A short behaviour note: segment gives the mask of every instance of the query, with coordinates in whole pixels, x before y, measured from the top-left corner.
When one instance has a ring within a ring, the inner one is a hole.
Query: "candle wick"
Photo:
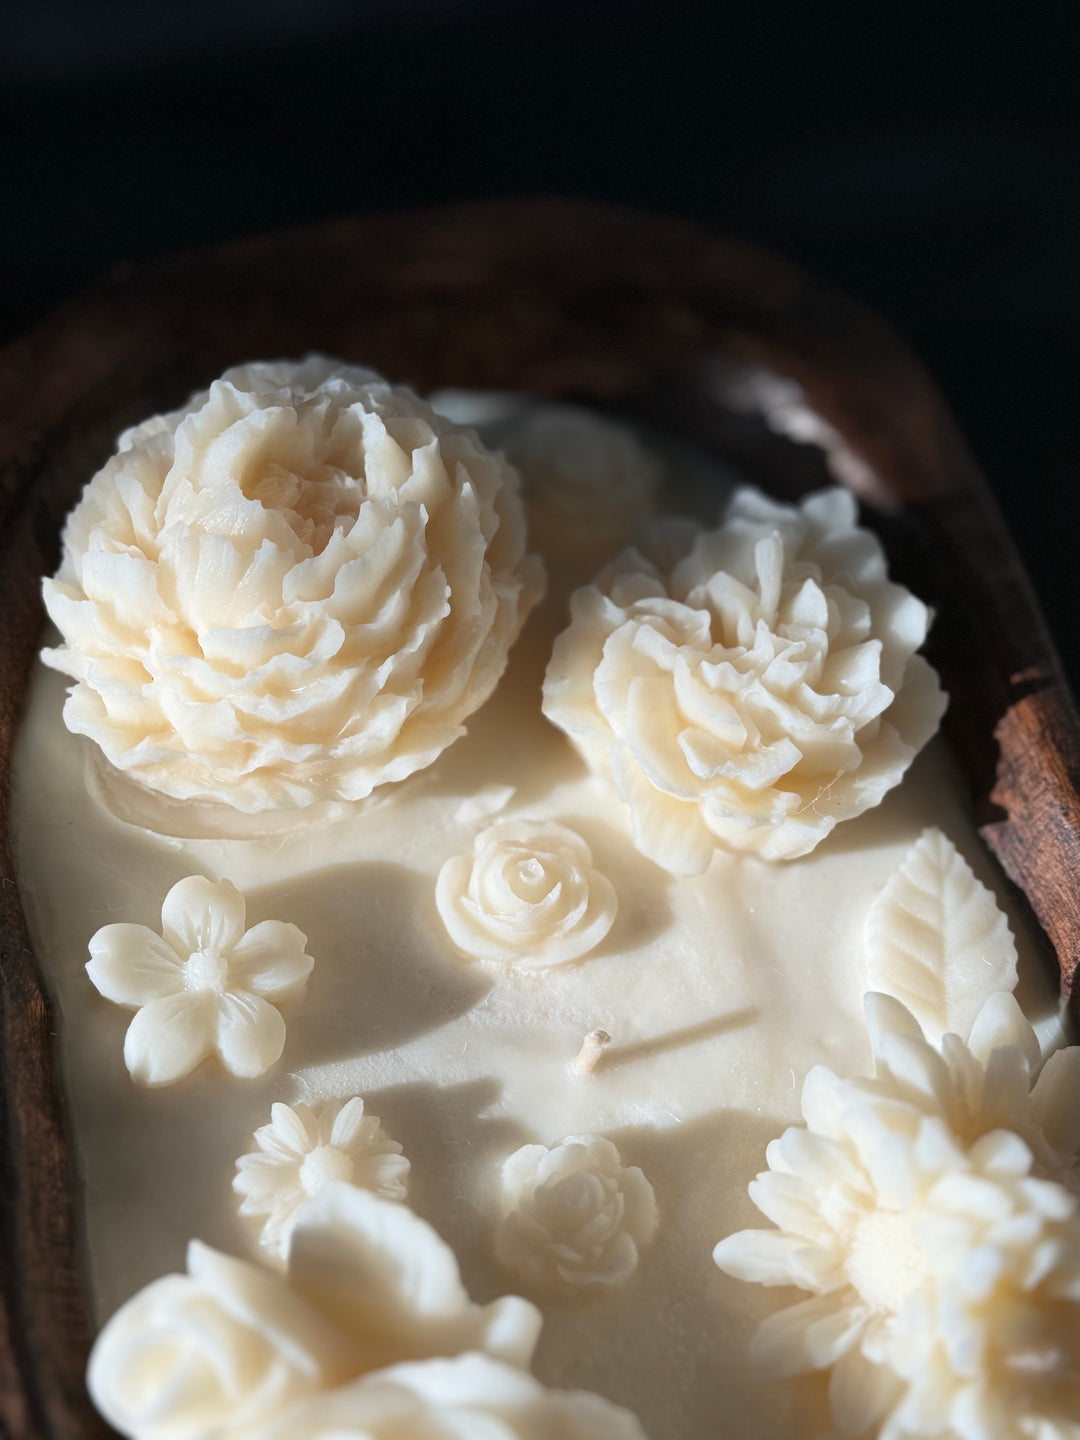
[[[611,1035],[601,1028],[590,1032],[585,1036],[579,1051],[571,1066],[576,1073],[585,1075],[595,1073],[604,1051],[611,1043]]]

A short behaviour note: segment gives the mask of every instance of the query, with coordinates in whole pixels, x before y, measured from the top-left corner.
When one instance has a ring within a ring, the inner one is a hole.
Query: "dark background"
[[[786,253],[860,297],[896,327],[934,373],[996,488],[1077,688],[1080,660],[1075,590],[1080,478],[1080,6],[892,3],[640,3],[636,0],[215,0],[5,0],[0,16],[0,185],[7,191],[0,234],[0,341],[14,335],[114,261],[336,215],[503,194],[566,193],[625,202],[698,219]]]

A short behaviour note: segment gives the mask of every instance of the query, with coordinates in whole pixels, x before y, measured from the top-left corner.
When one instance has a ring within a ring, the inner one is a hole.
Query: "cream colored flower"
[[[773,860],[808,854],[838,823],[878,804],[936,729],[946,702],[932,670],[915,652],[927,635],[927,607],[887,578],[884,554],[876,539],[856,525],[856,501],[840,488],[813,495],[796,508],[773,503],[753,489],[738,491],[720,528],[709,533],[689,522],[669,522],[654,535],[654,558],[629,550],[572,599],[572,623],[556,642],[544,685],[544,713],[570,736],[592,769],[612,776],[630,811],[637,848],[673,873],[697,874],[707,867],[717,842]]]
[[[181,411],[152,419],[121,436],[119,451],[93,479],[66,527],[62,569],[44,586],[45,603],[65,642],[42,657],[76,681],[63,712],[69,729],[93,738],[112,764],[146,788],[180,800],[218,802],[248,813],[360,798],[429,764],[462,732],[462,721],[490,695],[542,580],[538,562],[524,556],[524,523],[515,474],[469,432],[440,420],[426,404],[368,372],[312,356],[301,363],[258,364],[231,370]]]
[[[436,906],[451,938],[467,955],[482,959],[512,963],[520,969],[539,969],[579,959],[597,946],[611,928],[617,909],[617,897],[611,882],[593,867],[590,849],[579,835],[559,823],[511,819],[494,824],[476,837],[472,856],[456,855],[443,864],[436,885]]]
[[[280,1057],[285,1041],[285,1021],[272,1003],[300,990],[315,963],[305,950],[306,937],[296,926],[270,919],[245,930],[245,899],[229,880],[213,883],[201,876],[190,876],[173,885],[162,904],[162,935],[140,924],[116,923],[100,928],[89,941],[91,959],[85,968],[95,986],[109,1001],[138,1010],[125,1037],[124,1059],[134,1079],[150,1085],[168,1084],[187,1075],[206,1057],[215,1053],[231,1073],[248,1079],[261,1074]]]
[[[628,544],[655,515],[662,473],[660,461],[644,447],[630,428],[572,405],[540,405],[490,424],[485,431],[486,442],[503,450],[522,476],[531,540],[554,571],[570,571],[584,581]]]
[[[401,1145],[387,1136],[377,1117],[366,1115],[362,1098],[354,1097],[345,1103],[328,1101],[315,1108],[274,1103],[270,1123],[255,1131],[256,1152],[240,1156],[232,1188],[243,1197],[239,1209],[245,1217],[266,1217],[260,1233],[260,1244],[270,1255],[285,1260],[293,1227],[302,1206],[328,1182],[339,1181],[359,1186],[387,1200],[404,1201],[410,1162],[403,1156]]]
[[[1038,1042],[1010,995],[991,996],[975,1023],[969,1045],[947,1034],[938,1053],[900,1002],[883,996],[867,997],[877,1067],[874,1079],[845,1080],[820,1067],[807,1076],[802,1103],[806,1126],[791,1128],[767,1149],[769,1168],[751,1187],[751,1198],[778,1229],[739,1232],[716,1246],[716,1264],[739,1279],[802,1288],[812,1295],[765,1320],[754,1341],[755,1358],[772,1375],[831,1369],[830,1396],[837,1425],[844,1435],[873,1434],[884,1440],[1074,1440],[1080,1419],[1080,1204],[1075,1193],[1080,1127],[1075,1099],[1080,1075],[1080,1047],[1059,1052],[1038,1072]]]
[[[586,1287],[619,1285],[637,1269],[640,1248],[650,1241],[658,1224],[654,1191],[639,1167],[623,1167],[618,1150],[609,1140],[597,1135],[568,1136],[556,1146],[528,1145],[518,1150],[504,1163],[502,1175],[502,1220],[497,1236],[497,1252],[503,1263],[539,1287],[575,1291]]]
[[[276,1421],[251,1433],[249,1440],[475,1440],[630,1440],[646,1440],[640,1424],[632,1414],[591,1393],[548,1390],[527,1373],[478,1354],[466,1354],[450,1360],[435,1360],[393,1367],[294,1407]]]
[[[345,1184],[330,1184],[308,1204],[295,1227],[286,1276],[222,1255],[194,1241],[188,1251],[188,1274],[168,1276],[143,1289],[108,1321],[93,1347],[87,1376],[92,1400],[109,1423],[133,1440],[226,1440],[275,1419],[287,1405],[401,1361],[481,1351],[510,1366],[528,1367],[539,1331],[540,1315],[527,1301],[507,1296],[484,1307],[473,1304],[462,1287],[454,1255],[432,1229],[406,1208]]]

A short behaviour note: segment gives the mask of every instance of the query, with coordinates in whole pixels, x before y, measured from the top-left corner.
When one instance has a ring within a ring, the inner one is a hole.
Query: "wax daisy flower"
[[[820,1066],[808,1075],[801,1102],[806,1125],[790,1129],[767,1149],[769,1168],[751,1187],[751,1198],[778,1229],[741,1231],[718,1244],[713,1255],[719,1267],[740,1279],[804,1289],[811,1297],[778,1311],[761,1325],[752,1347],[759,1365],[775,1376],[831,1369],[830,1398],[837,1427],[846,1435],[876,1434],[882,1440],[1074,1440],[1080,1423],[1080,1206],[1075,1189],[1080,1130],[1075,1107],[1080,1047],[1057,1053],[1040,1071],[1036,1038],[1010,995],[997,994],[984,1005],[967,1044],[947,1034],[936,1051],[900,1002],[881,996],[867,997],[876,1065],[873,1079],[843,1080]]]
[[[281,1056],[286,1034],[284,1019],[272,1003],[300,989],[315,963],[305,950],[306,936],[294,925],[271,919],[245,929],[246,907],[242,894],[227,879],[216,884],[201,876],[189,876],[172,887],[162,903],[162,934],[140,924],[118,923],[99,928],[90,941],[87,971],[96,988],[110,1001],[137,1010],[125,1037],[124,1059],[134,1079],[150,1085],[168,1084],[187,1075],[206,1057],[215,1053],[232,1074],[247,1078],[260,1075]]]
[[[244,1217],[265,1217],[259,1237],[264,1251],[280,1260],[286,1259],[292,1230],[302,1206],[330,1181],[342,1181],[363,1188],[387,1200],[402,1201],[406,1198],[406,1180],[410,1167],[400,1144],[387,1136],[377,1117],[365,1114],[364,1099],[355,1096],[346,1102],[328,1101],[318,1106],[273,1104],[270,1123],[255,1130],[256,1151],[239,1157],[233,1188],[243,1198],[239,1208]]]
[[[839,488],[809,496],[798,508],[774,503],[753,489],[737,491],[721,527],[709,532],[686,520],[658,526],[645,553],[628,549],[571,599],[571,623],[556,641],[544,684],[543,713],[568,734],[591,768],[613,780],[629,812],[640,852],[675,874],[702,874],[719,844],[775,861],[809,853],[838,823],[878,804],[936,730],[946,702],[932,670],[916,652],[925,639],[930,617],[926,607],[902,587],[888,581],[883,548],[869,532],[858,527],[854,497]]]

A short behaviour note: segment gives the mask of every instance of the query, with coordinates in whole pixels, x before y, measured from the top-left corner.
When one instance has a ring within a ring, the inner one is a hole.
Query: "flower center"
[[[299,1168],[299,1181],[306,1195],[312,1196],[326,1184],[335,1181],[351,1181],[353,1173],[353,1163],[351,1158],[336,1146],[320,1145],[306,1155]]]
[[[578,1171],[555,1182],[541,1186],[537,1192],[538,1206],[538,1217],[548,1230],[560,1231],[574,1230],[601,1210],[605,1199],[602,1186],[597,1177],[587,1172]]]
[[[927,1256],[913,1221],[908,1214],[894,1211],[875,1211],[862,1219],[858,1224],[847,1262],[847,1272],[850,1282],[865,1302],[874,1309],[894,1313],[900,1309],[904,1301],[924,1283],[928,1273]]]
[[[543,898],[549,887],[549,883],[544,863],[538,858],[534,856],[521,859],[516,864],[511,880],[511,888],[518,898],[529,903],[534,903]]]
[[[221,994],[226,988],[229,967],[227,959],[216,949],[197,951],[191,954],[183,967],[182,975],[185,989],[189,991],[210,991]]]
[[[256,474],[258,478],[244,477],[242,487],[247,496],[284,517],[299,540],[310,548],[315,555],[321,554],[332,536],[336,520],[355,520],[365,493],[359,483],[331,467],[323,467],[310,474],[295,474],[282,465],[272,464]]]

